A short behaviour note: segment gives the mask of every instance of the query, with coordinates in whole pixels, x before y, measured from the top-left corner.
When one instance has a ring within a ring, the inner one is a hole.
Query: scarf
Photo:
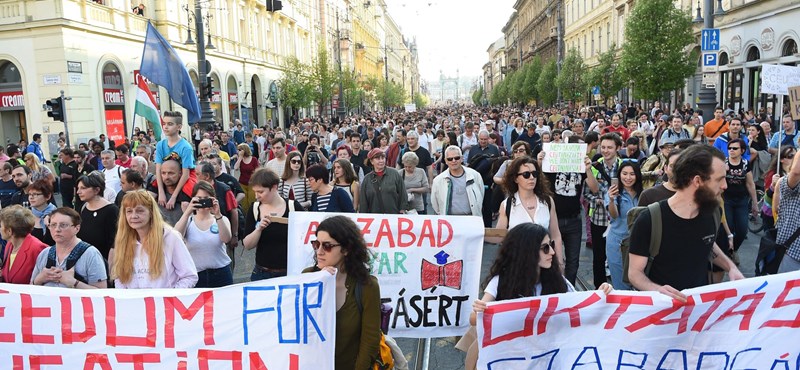
[[[57,207],[51,203],[48,202],[44,210],[40,211],[33,207],[30,208],[33,215],[40,219],[40,226],[42,226],[43,231],[43,235],[46,235],[47,231],[47,226],[45,223],[45,217],[54,211]]]

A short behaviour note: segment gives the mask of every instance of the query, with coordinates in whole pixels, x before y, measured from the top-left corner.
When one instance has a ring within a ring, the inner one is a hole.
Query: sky
[[[423,79],[430,82],[438,81],[441,70],[447,77],[455,77],[458,69],[460,76],[468,76],[477,77],[482,75],[482,67],[488,60],[487,50],[491,44],[503,35],[502,30],[513,11],[514,0],[385,0],[390,14],[401,29],[404,35],[409,38],[416,36],[419,53],[419,70]]]

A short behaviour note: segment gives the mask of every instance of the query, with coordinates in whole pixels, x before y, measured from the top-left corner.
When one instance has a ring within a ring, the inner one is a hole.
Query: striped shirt
[[[329,193],[325,195],[318,195],[317,198],[317,207],[316,211],[323,212],[327,211],[329,202],[330,202],[331,197],[331,193]]]

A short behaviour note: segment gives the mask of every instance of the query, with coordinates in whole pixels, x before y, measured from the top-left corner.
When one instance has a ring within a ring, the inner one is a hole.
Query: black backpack
[[[84,241],[80,241],[73,249],[67,257],[66,262],[66,270],[72,269],[81,257],[92,245]],[[50,268],[56,266],[56,247],[52,246],[49,251],[45,268]],[[82,276],[75,270],[74,276],[76,280],[86,284],[90,284],[87,279],[87,277]],[[107,281],[108,279],[108,270],[109,270],[107,261],[103,258],[104,265],[106,272]]]

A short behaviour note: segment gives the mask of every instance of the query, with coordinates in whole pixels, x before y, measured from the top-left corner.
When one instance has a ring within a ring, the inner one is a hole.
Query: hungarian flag
[[[156,142],[161,140],[162,129],[160,115],[156,103],[156,101],[143,77],[139,77],[135,108],[135,114],[144,118],[152,123]]]

